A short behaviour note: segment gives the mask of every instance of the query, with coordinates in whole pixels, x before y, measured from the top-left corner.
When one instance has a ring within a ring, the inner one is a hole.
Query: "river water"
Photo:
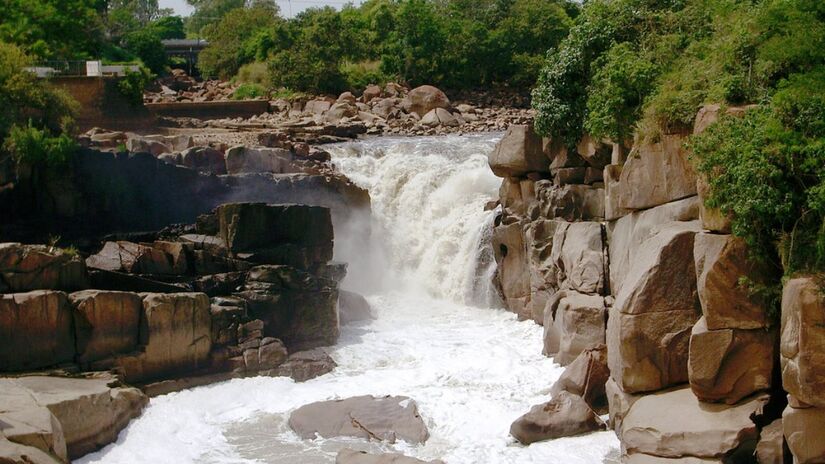
[[[423,459],[443,459],[447,464],[502,463],[600,463],[614,460],[620,445],[611,431],[520,446],[508,434],[510,423],[535,404],[549,400],[549,388],[564,369],[541,355],[542,330],[532,322],[518,322],[513,314],[502,310],[489,282],[493,268],[488,241],[494,212],[484,212],[484,205],[496,197],[500,180],[492,175],[485,159],[501,134],[410,138],[377,138],[330,147],[335,164],[356,183],[370,191],[373,213],[371,237],[347,237],[348,227],[336,229],[336,258],[350,263],[350,272],[343,286],[366,294],[376,319],[343,327],[340,344],[328,350],[339,366],[331,373],[301,384],[288,379],[262,377],[239,379],[154,398],[141,417],[123,431],[116,443],[78,461],[84,463],[294,463],[299,464],[332,463],[339,448],[402,452]],[[408,396],[416,400],[432,437],[423,445],[366,443],[359,440],[300,440],[287,426],[288,413],[305,403],[365,394]]]

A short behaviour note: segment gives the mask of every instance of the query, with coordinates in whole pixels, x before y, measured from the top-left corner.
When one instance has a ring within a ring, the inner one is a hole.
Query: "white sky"
[[[344,0],[330,0],[326,1],[320,0],[279,0],[276,2],[280,5],[282,15],[288,17],[297,13],[307,8],[325,6],[327,5],[339,8],[348,2]],[[187,16],[194,10],[186,2],[186,0],[159,0],[159,5],[163,8],[174,8],[176,15]],[[362,0],[354,0],[353,3],[360,4]]]

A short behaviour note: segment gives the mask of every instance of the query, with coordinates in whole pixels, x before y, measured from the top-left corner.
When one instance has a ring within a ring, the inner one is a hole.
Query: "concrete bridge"
[[[172,57],[185,59],[187,64],[187,73],[192,76],[196,69],[198,55],[208,44],[207,40],[199,39],[168,39],[162,41],[167,57],[172,58]]]

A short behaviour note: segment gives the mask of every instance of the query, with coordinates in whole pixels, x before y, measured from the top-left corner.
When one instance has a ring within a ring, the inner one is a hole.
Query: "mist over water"
[[[500,182],[488,169],[486,156],[501,135],[484,135],[410,138],[378,138],[328,147],[338,168],[359,185],[369,190],[372,200],[372,233],[365,238],[363,224],[343,224],[336,229],[336,259],[351,263],[343,287],[366,294],[377,319],[343,327],[340,343],[328,350],[340,367],[331,373],[301,384],[286,378],[258,377],[231,381],[154,398],[142,416],[122,433],[117,443],[79,461],[85,463],[331,463],[341,447],[380,451],[397,451],[423,459],[442,459],[449,464],[502,463],[600,463],[617,452],[618,443],[612,431],[521,446],[509,436],[509,424],[533,405],[548,400],[550,386],[564,370],[542,355],[542,328],[531,322],[518,322],[513,314],[502,310],[489,281],[494,267],[489,241],[495,212],[484,212],[484,204],[496,198]],[[416,400],[432,437],[423,445],[372,443],[347,439],[305,441],[298,438],[286,425],[290,412],[306,403],[365,394],[408,396]]]

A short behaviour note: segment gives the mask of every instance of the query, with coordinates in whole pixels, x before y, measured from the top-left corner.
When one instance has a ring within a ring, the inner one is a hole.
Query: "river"
[[[336,258],[351,263],[344,287],[367,294],[376,319],[342,327],[340,344],[328,350],[339,366],[331,373],[301,384],[290,379],[261,377],[234,380],[153,398],[143,414],[121,433],[117,442],[77,462],[86,463],[294,463],[298,464],[331,463],[340,447],[400,452],[423,459],[443,459],[447,464],[504,463],[611,463],[618,454],[618,439],[609,431],[521,446],[509,436],[509,424],[535,404],[549,400],[549,388],[563,369],[541,354],[543,330],[532,322],[518,322],[513,314],[502,310],[489,282],[493,266],[488,244],[494,211],[484,211],[484,204],[496,198],[500,181],[488,169],[486,158],[501,134],[464,136],[370,139],[330,147],[335,165],[359,185],[371,191],[373,217],[371,237],[348,237],[346,227],[336,230]],[[432,437],[423,445],[367,443],[348,439],[302,441],[287,426],[288,413],[305,403],[366,394],[408,396],[416,400]]]

